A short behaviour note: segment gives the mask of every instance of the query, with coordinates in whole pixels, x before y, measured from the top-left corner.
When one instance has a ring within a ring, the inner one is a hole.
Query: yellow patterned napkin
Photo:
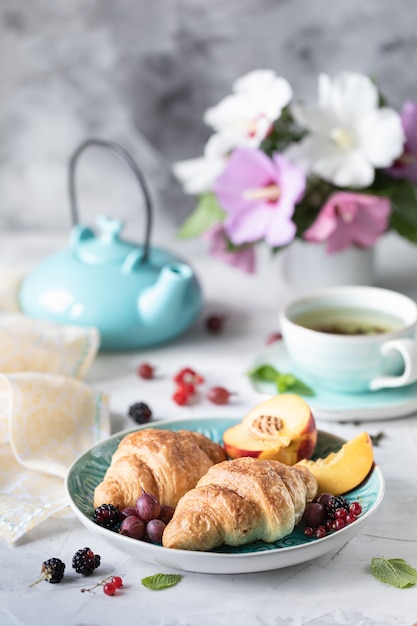
[[[64,488],[64,478],[73,460],[88,448],[110,435],[110,423],[107,396],[81,381],[92,364],[99,347],[99,335],[97,329],[62,325],[33,319],[18,312],[0,314],[0,537],[14,544],[33,528],[53,514],[69,511]],[[4,291],[0,295],[0,308],[12,310],[11,302]]]

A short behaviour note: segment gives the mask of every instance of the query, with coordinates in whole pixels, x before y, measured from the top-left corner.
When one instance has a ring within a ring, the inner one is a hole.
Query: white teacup
[[[342,286],[316,290],[293,299],[280,311],[280,324],[284,342],[290,356],[296,365],[307,374],[318,386],[343,393],[357,393],[407,385],[417,380],[417,304],[407,296],[387,289],[363,286]]]

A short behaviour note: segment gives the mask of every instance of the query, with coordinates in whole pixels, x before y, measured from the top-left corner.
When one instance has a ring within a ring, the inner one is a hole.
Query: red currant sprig
[[[80,592],[94,592],[93,590],[100,586],[103,586],[103,591],[106,595],[113,596],[117,591],[119,589],[123,586],[123,579],[119,576],[109,576],[104,579],[95,585],[89,588],[82,588]]]
[[[176,384],[172,397],[173,401],[180,406],[186,405],[190,399],[196,394],[197,386],[204,382],[204,378],[193,369],[188,367],[183,367],[178,373],[174,375],[173,379]]]

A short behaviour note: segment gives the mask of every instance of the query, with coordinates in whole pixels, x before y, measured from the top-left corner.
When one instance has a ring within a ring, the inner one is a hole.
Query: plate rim
[[[65,491],[73,512],[81,523],[93,534],[98,534],[111,542],[117,549],[125,551],[118,545],[136,546],[140,545],[143,552],[142,559],[183,571],[216,574],[230,574],[251,573],[276,569],[302,563],[323,555],[332,550],[333,545],[337,545],[340,549],[352,538],[376,511],[381,504],[385,494],[386,483],[380,467],[375,462],[369,475],[376,473],[379,488],[376,498],[370,509],[355,521],[355,523],[327,536],[300,544],[260,551],[237,553],[169,549],[159,545],[139,541],[135,539],[115,533],[96,524],[74,502],[69,485],[70,479],[78,464],[87,456],[91,456],[94,450],[113,441],[123,438],[126,434],[153,427],[162,428],[172,426],[177,426],[196,421],[205,424],[222,421],[233,423],[240,422],[241,418],[211,416],[213,417],[201,417],[181,418],[173,420],[160,420],[122,430],[93,445],[75,458],[65,477]],[[344,443],[346,439],[320,429],[318,431]],[[175,564],[177,560],[183,561],[182,565]],[[290,558],[299,554],[299,558]],[[199,563],[203,559],[205,564]]]

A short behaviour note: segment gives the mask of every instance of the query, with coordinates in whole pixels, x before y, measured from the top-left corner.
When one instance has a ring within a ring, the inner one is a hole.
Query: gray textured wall
[[[229,92],[232,81],[253,68],[271,68],[290,81],[298,98],[316,98],[318,72],[335,73],[346,68],[373,74],[391,103],[399,108],[405,98],[417,99],[417,1],[411,0],[194,0],[0,0],[0,229],[67,229],[70,223],[66,182],[68,158],[77,145],[89,135],[117,141],[130,151],[146,171],[156,206],[156,225],[176,226],[193,205],[170,174],[170,164],[177,160],[200,155],[210,131],[202,122],[203,111]],[[110,157],[93,149],[80,160],[77,182],[83,221],[87,221],[98,211],[138,221],[137,189],[125,170]]]

